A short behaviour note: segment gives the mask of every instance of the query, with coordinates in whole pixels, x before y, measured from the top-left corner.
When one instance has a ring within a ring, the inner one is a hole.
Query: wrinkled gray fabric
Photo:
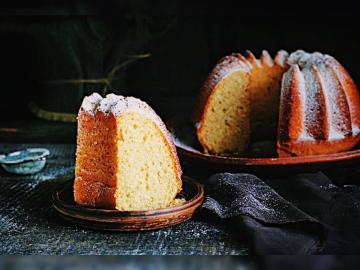
[[[239,215],[247,215],[265,223],[274,224],[283,224],[291,222],[317,222],[316,220],[299,209],[284,199],[269,186],[264,182],[255,176],[250,174],[237,174],[224,173],[214,175],[209,179],[207,189],[206,187],[207,195],[203,207],[213,211],[221,218],[227,218]]]
[[[213,175],[208,181],[206,187],[206,198],[202,208],[212,212],[221,218],[235,218],[234,221],[246,230],[249,239],[255,253],[260,254],[302,254],[317,253],[321,248],[321,242],[325,236],[325,229],[318,221],[282,197],[277,192],[264,182],[255,176],[248,174],[238,174],[223,173]]]

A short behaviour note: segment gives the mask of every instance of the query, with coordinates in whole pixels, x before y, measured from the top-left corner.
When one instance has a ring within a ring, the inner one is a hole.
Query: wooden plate
[[[173,136],[178,153],[182,161],[184,161],[198,168],[206,168],[213,172],[220,171],[237,172],[241,171],[258,172],[272,172],[307,171],[338,167],[345,167],[356,163],[360,164],[360,153],[359,144],[354,150],[333,154],[312,156],[292,157],[278,158],[276,152],[276,141],[272,140],[256,142],[251,144],[247,153],[242,156],[219,156],[203,153],[202,148],[199,144],[196,137],[195,131],[190,121],[180,117],[176,117],[168,122],[168,126]]]
[[[202,185],[187,177],[183,177],[183,190],[178,197],[186,199],[186,203],[181,205],[176,206],[163,209],[147,211],[123,211],[85,207],[75,204],[73,197],[73,181],[66,181],[59,190],[54,193],[53,198],[53,207],[64,219],[70,222],[83,227],[97,230],[116,231],[140,231],[153,230],[171,226],[181,223],[191,218],[195,211],[201,204],[204,198],[204,190]]]

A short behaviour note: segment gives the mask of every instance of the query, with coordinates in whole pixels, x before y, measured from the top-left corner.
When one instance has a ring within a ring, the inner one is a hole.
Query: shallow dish
[[[123,211],[86,207],[78,205],[74,202],[73,193],[73,181],[64,182],[59,189],[53,195],[53,207],[60,215],[64,219],[74,224],[87,228],[96,230],[117,231],[140,231],[153,230],[171,226],[181,223],[191,218],[196,210],[201,204],[204,198],[204,190],[202,185],[187,177],[183,177],[183,189],[178,197],[187,199],[184,204],[162,209],[145,211]]]
[[[198,168],[206,169],[212,172],[222,171],[235,172],[243,171],[252,172],[265,172],[310,171],[328,168],[346,167],[360,161],[360,150],[358,146],[354,150],[334,154],[311,156],[292,157],[278,158],[276,152],[276,142],[273,140],[252,143],[247,153],[242,156],[218,156],[204,153],[200,144],[198,143],[195,132],[190,120],[178,116],[168,121],[167,125],[171,132],[179,155],[182,161]]]
[[[46,157],[49,156],[50,152],[48,149],[42,148],[26,148],[28,149],[21,150],[14,152],[6,154],[0,155],[0,164],[7,172],[17,174],[31,174],[36,173],[43,169],[46,163]]]

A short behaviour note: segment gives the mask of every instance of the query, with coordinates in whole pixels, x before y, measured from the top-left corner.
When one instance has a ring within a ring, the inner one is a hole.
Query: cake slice
[[[116,209],[123,211],[159,209],[172,205],[176,196],[182,189],[181,170],[173,141],[163,122],[150,106],[138,99],[131,97],[126,97],[110,94],[103,99],[99,94],[95,93],[84,98],[78,116],[78,128],[76,158],[76,167],[74,187],[74,197],[76,203],[94,207]]]
[[[250,80],[250,66],[246,59],[240,54],[232,54],[221,59],[209,75],[203,85],[195,108],[193,117],[195,124],[197,136],[206,153],[217,154],[238,153],[242,153],[247,146],[250,136],[250,97],[248,87]]]

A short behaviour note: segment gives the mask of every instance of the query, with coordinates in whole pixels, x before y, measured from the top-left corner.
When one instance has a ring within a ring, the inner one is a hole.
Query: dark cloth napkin
[[[252,174],[238,174],[222,173],[211,176],[206,184],[206,197],[202,208],[212,212],[221,219],[230,219],[236,228],[242,229],[248,238],[252,251],[257,254],[315,254],[321,253],[338,254],[347,254],[360,253],[360,187],[356,185],[335,185],[329,177],[322,173],[316,173],[295,175],[287,178],[262,180]]]

